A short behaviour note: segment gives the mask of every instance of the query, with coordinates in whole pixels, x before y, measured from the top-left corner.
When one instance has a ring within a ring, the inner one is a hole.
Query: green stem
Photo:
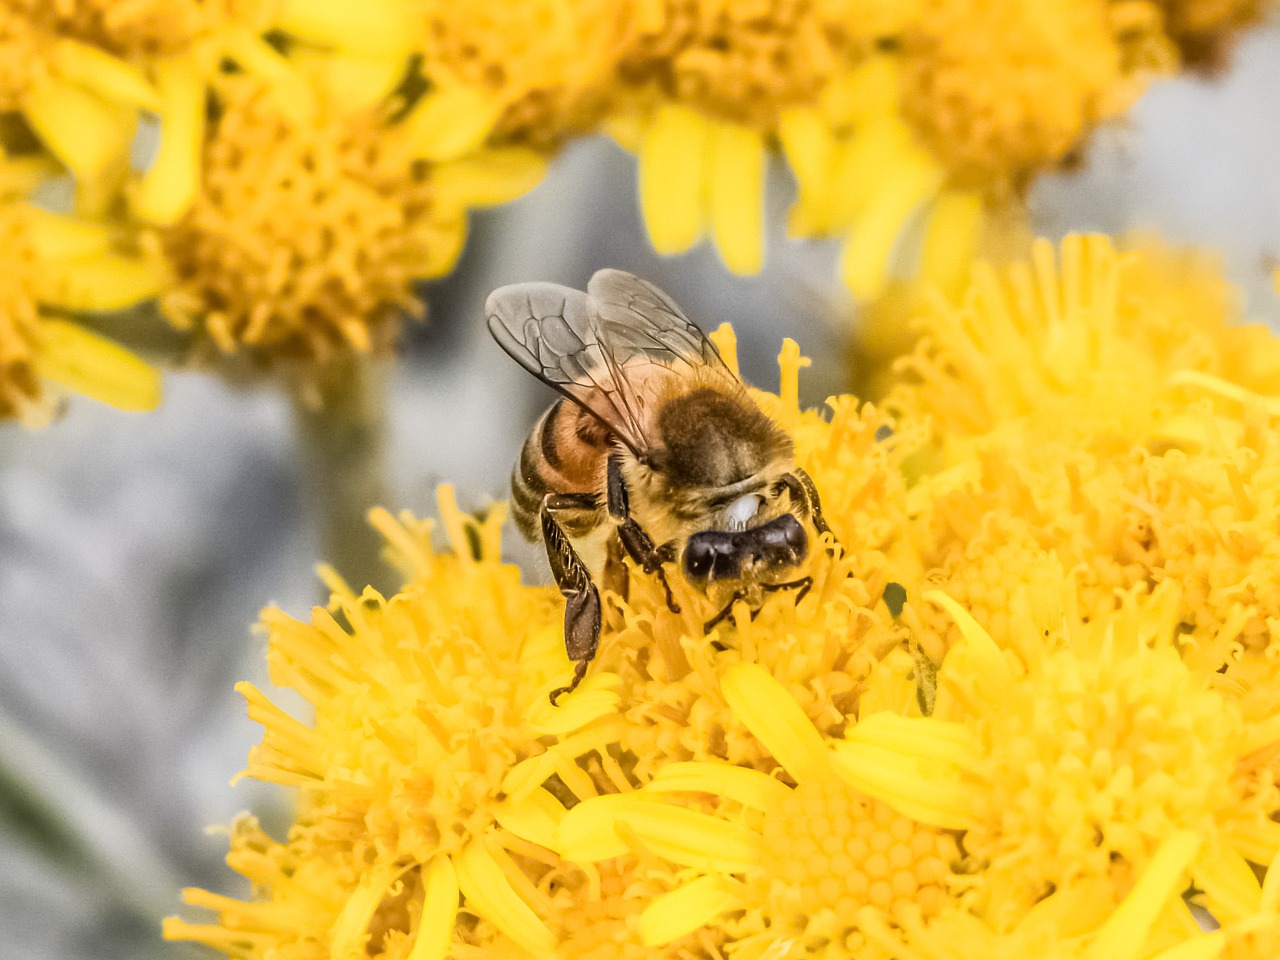
[[[323,556],[358,593],[368,583],[383,591],[395,585],[391,571],[381,556],[382,542],[366,519],[370,507],[387,504],[385,365],[362,354],[351,352],[339,355],[316,370],[292,390],[302,468],[312,511],[321,521]]]

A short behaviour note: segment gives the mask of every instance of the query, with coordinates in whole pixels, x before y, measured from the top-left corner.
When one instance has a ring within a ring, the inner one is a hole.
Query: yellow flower
[[[653,899],[636,920],[644,943],[658,946],[688,934],[726,913],[742,915],[727,925],[737,949],[759,955],[792,945],[809,955],[883,957],[890,925],[907,916],[926,921],[944,905],[949,866],[960,857],[952,835],[898,811],[893,804],[864,793],[844,780],[821,736],[786,690],[757,664],[737,663],[723,669],[719,690],[729,708],[781,767],[782,780],[759,770],[723,762],[677,762],[660,768],[641,790],[584,800],[559,823],[559,851],[569,860],[592,862],[626,854],[628,848],[646,849],[693,871],[697,876]],[[929,791],[947,789],[946,783],[902,779],[894,787],[896,799],[927,819],[934,810]],[[664,798],[696,793],[711,800],[674,804]]]
[[[603,677],[590,679],[566,709],[554,709],[547,698],[568,665],[562,648],[560,611],[551,591],[519,587],[517,569],[496,563],[504,511],[495,511],[482,523],[461,516],[447,487],[441,490],[441,509],[455,555],[436,554],[430,546],[430,526],[376,512],[373,517],[411,581],[389,600],[368,589],[357,597],[330,571],[324,575],[334,592],[328,609],[316,608],[308,625],[271,609],[264,613],[272,681],[302,693],[315,710],[311,725],[292,718],[250,684],[241,684],[252,717],[265,725],[263,743],[252,752],[245,775],[298,788],[302,803],[288,844],[270,842],[251,826],[233,832],[232,865],[254,880],[265,896],[248,904],[195,892],[188,900],[219,912],[218,924],[197,926],[170,920],[165,933],[256,956],[272,956],[276,943],[298,939],[335,958],[371,951],[376,955],[444,958],[452,942],[475,935],[474,925],[459,921],[459,893],[465,910],[529,952],[548,952],[556,940],[534,909],[546,907],[534,881],[557,859],[536,841],[550,834],[560,802],[542,787],[546,778],[557,774],[565,789],[592,792],[575,763],[579,756],[603,747],[617,699]],[[246,845],[262,856],[237,856]],[[263,854],[275,869],[264,877]]]
[[[1042,628],[1033,617],[1017,625],[1018,642],[1002,649],[971,615],[946,595],[932,591],[923,598],[941,605],[956,621],[963,638],[940,665],[936,717],[960,724],[972,734],[975,749],[961,769],[971,788],[963,808],[972,818],[962,842],[982,885],[976,891],[983,915],[1001,926],[1016,923],[1045,895],[1081,879],[1110,879],[1119,892],[1144,870],[1164,840],[1179,831],[1190,832],[1203,844],[1190,872],[1217,916],[1227,919],[1256,912],[1261,893],[1245,860],[1267,865],[1280,849],[1280,828],[1268,817],[1280,802],[1273,780],[1241,766],[1252,742],[1237,703],[1183,663],[1176,644],[1176,590],[1161,588],[1148,598],[1132,593],[1111,617],[1078,619],[1062,612]]]
[[[126,410],[150,410],[160,399],[159,373],[120,346],[65,317],[67,313],[121,309],[157,293],[164,281],[164,271],[151,259],[140,256],[119,243],[114,230],[104,223],[51,213],[22,199],[47,175],[48,162],[37,156],[10,158],[0,153],[0,257],[6,265],[0,280],[0,418],[18,418],[31,427],[45,424],[54,412],[62,387]]]
[[[557,146],[566,137],[591,130],[616,88],[615,74],[630,33],[630,4],[599,0],[541,0],[535,3],[520,0],[468,5],[435,0],[426,9],[423,69],[436,87],[424,96],[407,123],[424,157],[449,160],[485,142],[543,147]]]
[[[323,361],[341,347],[379,351],[389,350],[402,314],[421,312],[411,282],[447,273],[463,248],[468,207],[499,201],[526,189],[541,176],[542,161],[519,153],[483,156],[428,170],[415,163],[404,139],[385,125],[375,108],[349,112],[327,103],[313,84],[304,86],[316,100],[318,110],[301,116],[278,98],[276,86],[253,77],[225,75],[218,82],[221,113],[205,144],[200,187],[190,212],[160,235],[176,276],[176,286],[164,299],[165,310],[178,324],[200,328],[222,352],[255,347],[269,356]]]

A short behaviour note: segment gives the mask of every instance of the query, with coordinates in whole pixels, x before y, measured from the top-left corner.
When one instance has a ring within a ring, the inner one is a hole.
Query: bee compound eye
[[[694,534],[688,541],[684,554],[684,568],[686,576],[692,580],[705,580],[710,574],[715,563],[716,553],[715,545],[707,538],[699,534]]]

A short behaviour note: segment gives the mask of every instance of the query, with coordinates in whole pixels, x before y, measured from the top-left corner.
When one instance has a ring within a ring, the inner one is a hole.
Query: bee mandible
[[[610,269],[595,272],[585,292],[552,283],[522,283],[500,287],[485,303],[489,329],[500,346],[525,369],[563,394],[540,418],[526,440],[512,475],[513,517],[526,538],[543,541],[552,574],[566,602],[564,632],[567,654],[576,665],[571,683],[552,692],[551,703],[578,686],[597,650],[603,617],[598,582],[626,595],[624,553],[646,574],[660,579],[670,610],[680,612],[667,580],[666,565],[678,563],[688,582],[726,601],[718,614],[704,624],[707,631],[726,617],[740,599],[758,608],[767,592],[794,588],[803,597],[812,579],[794,576],[810,550],[804,519],[820,534],[830,534],[813,481],[796,463],[792,438],[757,406],[704,333],[658,288],[626,272]]]

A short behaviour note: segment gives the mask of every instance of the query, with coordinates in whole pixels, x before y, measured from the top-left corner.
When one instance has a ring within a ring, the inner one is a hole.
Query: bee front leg
[[[549,697],[552,704],[556,705],[559,697],[576,689],[585,675],[589,663],[597,652],[602,620],[600,595],[586,567],[574,549],[555,515],[557,511],[581,511],[598,509],[595,496],[578,494],[548,494],[543,501],[540,513],[541,526],[549,563],[558,587],[566,600],[564,633],[567,656],[576,663],[574,675],[570,683],[551,692]]]
[[[664,589],[667,606],[672,613],[680,613],[680,608],[676,602],[666,577],[663,565],[674,560],[674,544],[656,545],[651,537],[630,514],[628,493],[621,468],[621,459],[615,455],[609,457],[607,463],[607,483],[606,502],[610,517],[618,523],[618,537],[624,549],[634,562],[640,565],[646,574],[656,575]]]

